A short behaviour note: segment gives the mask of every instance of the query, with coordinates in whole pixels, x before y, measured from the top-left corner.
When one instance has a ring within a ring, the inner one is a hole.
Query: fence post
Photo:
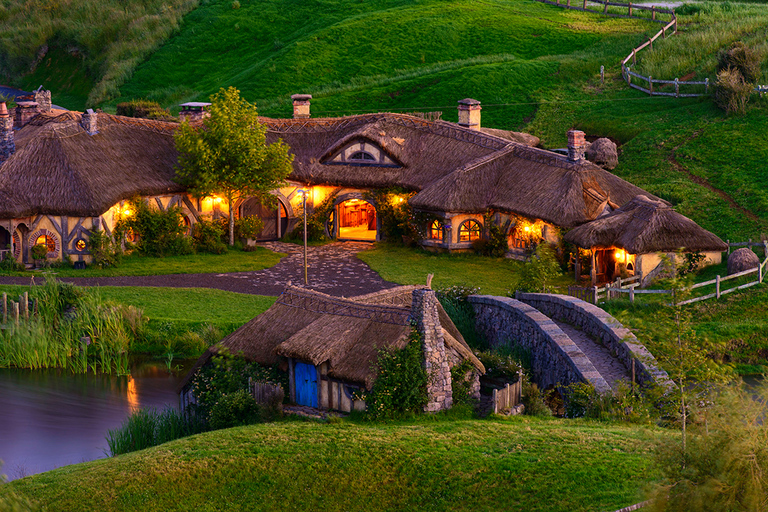
[[[8,315],[8,310],[7,293],[4,292],[2,295],[2,306],[3,310],[2,315],[2,323],[5,324],[7,323]]]
[[[24,318],[27,319],[29,318],[29,303],[28,292],[24,292],[23,296],[24,302]]]
[[[727,253],[729,256],[730,254],[730,241],[728,238],[726,242],[728,246]]]
[[[601,83],[602,84],[604,84],[604,65],[601,65],[600,69]]]
[[[720,288],[720,275],[716,275],[716,298],[719,299],[721,295]]]
[[[652,78],[649,74],[648,78],[649,88],[649,92],[652,96],[653,94],[653,83]]]
[[[674,28],[673,35],[676,35],[677,31],[677,21],[676,17],[673,18],[674,24]],[[674,14],[673,15],[674,17]]]
[[[583,0],[583,9],[586,10],[587,0]]]
[[[652,20],[656,21],[656,15],[655,6],[656,5],[652,6]]]
[[[761,264],[759,265],[758,266],[758,283],[762,283],[763,279],[763,265]]]
[[[632,5],[631,0],[628,5],[628,14],[631,18],[632,14]]]
[[[635,290],[634,286],[630,286],[629,296],[631,304],[632,303],[634,303],[635,295],[634,290]]]
[[[653,51],[653,41],[651,37],[648,37],[649,41],[649,50],[652,51]]]
[[[678,78],[675,78],[675,91],[676,97],[679,97],[679,82]]]
[[[607,14],[607,11],[609,2],[610,1],[606,0],[604,6],[604,10],[603,14]]]
[[[634,47],[632,51],[633,59],[633,65],[636,66],[636,50]]]
[[[13,314],[15,323],[18,327],[19,321],[19,304],[15,302],[13,302],[13,310],[14,308]]]
[[[571,0],[567,0],[567,7],[570,8],[571,4]]]
[[[492,396],[493,408],[493,412],[494,414],[498,414],[498,407],[497,403],[498,395],[497,389],[494,388],[493,391]]]
[[[705,94],[709,94],[709,77],[705,78]]]

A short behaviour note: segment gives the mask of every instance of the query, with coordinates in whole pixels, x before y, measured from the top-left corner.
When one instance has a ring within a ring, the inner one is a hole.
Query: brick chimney
[[[50,113],[52,109],[51,91],[43,89],[42,84],[34,93],[34,101],[38,103],[39,105],[40,112],[45,113]]]
[[[14,121],[10,116],[5,102],[0,102],[0,165],[10,157],[15,151],[15,144],[13,131],[14,125]]]
[[[570,130],[567,132],[568,140],[568,161],[577,162],[584,160],[584,156],[587,145],[584,132],[579,130]]]
[[[293,103],[293,119],[306,119],[311,117],[310,112],[310,101],[312,98],[312,96],[308,94],[295,94],[291,96]]]
[[[24,126],[34,117],[40,113],[39,104],[34,101],[22,101],[18,102],[15,111],[15,120],[14,127],[18,129]]]
[[[85,130],[88,134],[92,136],[98,133],[98,126],[97,122],[98,118],[98,114],[93,111],[92,109],[88,109],[85,113],[82,114],[81,125]]]
[[[458,125],[474,130],[480,130],[481,126],[481,110],[480,101],[469,98],[458,101]]]

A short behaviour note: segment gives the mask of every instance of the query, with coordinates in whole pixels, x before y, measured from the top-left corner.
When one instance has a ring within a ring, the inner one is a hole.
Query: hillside
[[[670,434],[661,430],[568,420],[546,420],[517,416],[510,420],[427,420],[409,424],[374,424],[342,422],[324,424],[294,421],[230,429],[202,434],[124,456],[74,465],[12,482],[8,487],[53,510],[147,511],[234,510],[456,510],[604,511],[617,509],[641,501],[643,487],[658,475],[649,462],[648,453],[655,441]]]
[[[768,235],[768,148],[768,99],[755,97],[746,116],[727,117],[708,100],[649,97],[625,87],[617,63],[659,26],[645,21],[616,19],[572,11],[527,0],[366,0],[262,0],[206,0],[185,16],[177,31],[167,30],[165,43],[143,60],[137,56],[117,65],[112,57],[103,57],[104,66],[83,68],[70,54],[52,47],[43,63],[22,81],[32,87],[42,83],[54,88],[54,99],[64,105],[82,109],[91,84],[101,84],[89,92],[92,98],[104,96],[105,79],[121,95],[103,106],[110,110],[118,100],[144,97],[172,108],[184,101],[204,100],[221,86],[234,85],[267,116],[290,116],[289,95],[298,92],[313,94],[312,115],[331,116],[370,111],[443,111],[443,119],[456,120],[456,100],[469,96],[483,102],[483,126],[530,131],[541,138],[544,148],[563,147],[567,128],[579,127],[590,136],[609,136],[621,144],[618,175],[674,203],[678,210],[725,239],[742,240]],[[710,2],[679,9],[680,34],[657,42],[654,51],[640,57],[638,70],[658,76],[714,76],[715,52],[740,38],[766,51],[768,13],[761,5]],[[177,0],[172,10],[177,18],[194,4]],[[119,67],[124,84],[98,72]],[[606,84],[599,83],[599,66],[606,66]],[[768,77],[768,59],[763,74]]]

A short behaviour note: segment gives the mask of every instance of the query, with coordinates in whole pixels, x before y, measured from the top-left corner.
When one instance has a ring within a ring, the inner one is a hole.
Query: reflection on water
[[[74,375],[62,370],[28,370],[0,369],[0,460],[5,461],[1,472],[13,479],[67,465],[104,457],[107,446],[105,438],[107,430],[118,427],[130,412],[142,407],[178,406],[178,397],[175,392],[176,386],[185,373],[183,369],[174,375],[169,373],[163,364],[154,362],[133,366],[131,376],[87,375]]]

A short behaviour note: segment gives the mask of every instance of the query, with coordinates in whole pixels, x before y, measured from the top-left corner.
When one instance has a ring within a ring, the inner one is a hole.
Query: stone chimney
[[[293,103],[293,119],[307,119],[311,117],[310,112],[310,101],[312,98],[312,96],[308,94],[295,94],[291,96]]]
[[[567,132],[568,140],[568,160],[572,162],[578,162],[584,160],[584,156],[587,146],[584,132],[579,130],[570,130]]]
[[[93,111],[92,109],[88,109],[85,113],[82,114],[81,125],[85,130],[88,134],[92,136],[98,133],[98,123],[97,125],[98,114]]]
[[[211,115],[206,108],[212,104],[208,102],[189,102],[179,105],[183,108],[179,113],[179,118],[181,122],[185,121],[192,122],[200,121],[205,118]]]
[[[458,125],[474,130],[480,130],[481,126],[481,110],[480,101],[469,98],[458,101]]]
[[[14,121],[10,116],[5,102],[0,102],[0,165],[8,159],[15,151],[15,144],[13,131],[14,125]]]
[[[14,127],[18,129],[26,125],[33,117],[37,116],[40,112],[38,103],[34,101],[19,101],[15,110],[15,118]]]
[[[52,109],[51,91],[43,89],[42,85],[34,92],[34,101],[38,103],[39,105],[40,112],[45,113],[50,113]]]
[[[452,393],[451,371],[445,347],[445,342],[439,318],[438,303],[435,292],[430,289],[417,289],[412,292],[412,300],[411,317],[419,334],[423,336],[424,366],[429,376],[428,391],[428,402],[425,408],[425,412],[434,412],[451,408],[453,402]]]

